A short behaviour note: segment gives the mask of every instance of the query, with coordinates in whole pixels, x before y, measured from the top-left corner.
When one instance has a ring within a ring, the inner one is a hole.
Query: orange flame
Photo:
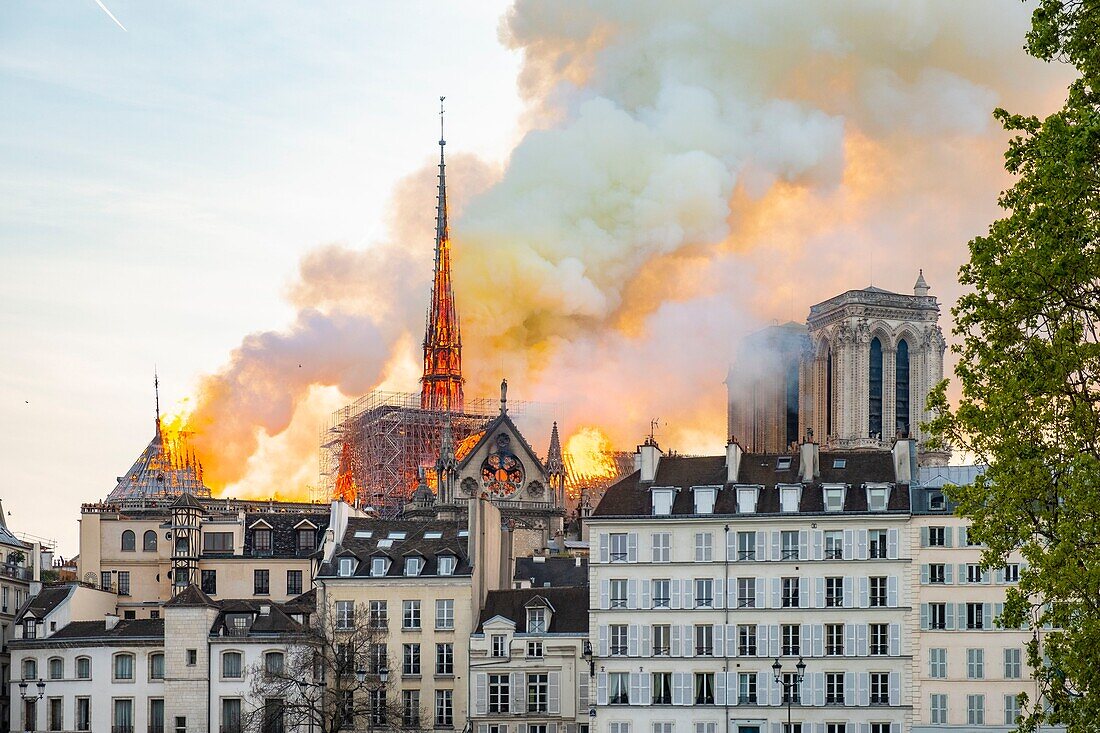
[[[618,472],[613,456],[613,449],[610,439],[600,428],[593,426],[581,426],[567,440],[563,451],[569,464],[570,473],[578,479],[596,481],[614,478]]]

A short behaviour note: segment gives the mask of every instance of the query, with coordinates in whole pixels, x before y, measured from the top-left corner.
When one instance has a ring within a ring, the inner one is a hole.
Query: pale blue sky
[[[75,553],[79,502],[103,498],[150,437],[153,417],[151,383],[154,362],[159,367],[165,406],[187,395],[197,375],[216,369],[246,332],[281,326],[294,314],[281,295],[303,251],[336,240],[362,247],[382,234],[385,205],[395,182],[436,154],[438,94],[447,94],[449,148],[500,161],[516,142],[521,105],[514,86],[520,59],[496,40],[504,2],[146,2],[105,0],[129,32],[123,32],[90,0],[6,3],[0,17],[0,351],[4,354],[0,377],[0,494],[14,529],[57,538],[65,555]]]

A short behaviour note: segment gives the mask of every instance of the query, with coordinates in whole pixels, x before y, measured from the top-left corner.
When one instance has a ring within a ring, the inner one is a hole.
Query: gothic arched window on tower
[[[826,365],[826,439],[833,434],[833,363],[831,349],[827,354]]]
[[[871,339],[869,350],[869,388],[868,396],[869,437],[880,437],[882,432],[883,382],[883,356],[882,347],[879,337]]]
[[[909,404],[910,382],[909,346],[905,339],[899,341],[897,348],[895,374],[896,393],[895,397],[896,413],[896,431],[899,436],[908,435],[910,428],[910,409]]]

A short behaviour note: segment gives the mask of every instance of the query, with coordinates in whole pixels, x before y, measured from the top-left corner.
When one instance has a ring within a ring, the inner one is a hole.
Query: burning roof
[[[117,484],[107,497],[108,502],[178,495],[188,493],[198,497],[210,497],[211,491],[203,482],[201,464],[189,442],[190,434],[185,431],[163,430],[158,418],[154,437],[129,470],[117,479]]]

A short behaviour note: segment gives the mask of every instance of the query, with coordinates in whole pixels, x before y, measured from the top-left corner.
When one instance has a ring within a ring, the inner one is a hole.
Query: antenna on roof
[[[650,444],[655,443],[655,434],[656,430],[659,426],[659,418],[653,418],[650,422],[650,429],[649,440]]]

